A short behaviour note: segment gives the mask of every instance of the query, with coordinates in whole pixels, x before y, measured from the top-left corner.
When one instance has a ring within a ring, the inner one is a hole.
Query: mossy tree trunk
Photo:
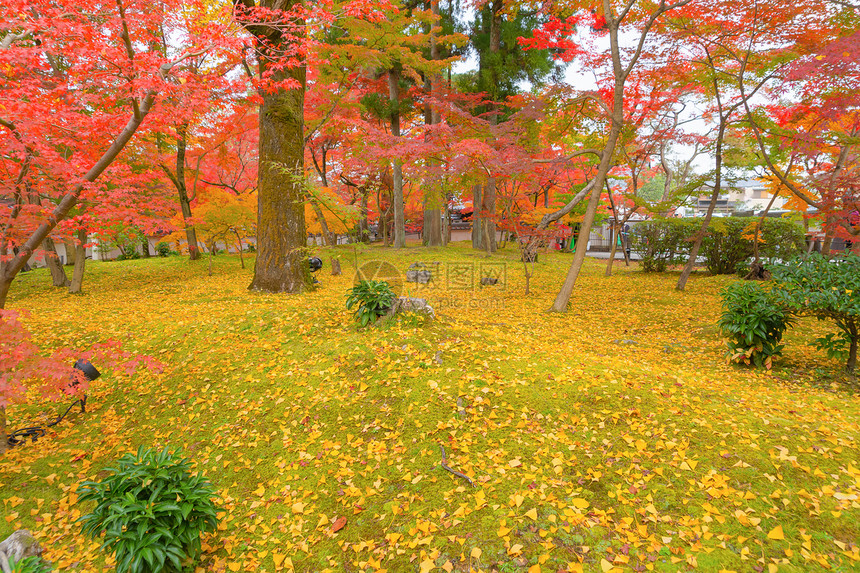
[[[402,162],[399,158],[394,158],[393,165],[392,205],[394,213],[394,248],[403,248],[405,244],[405,213],[403,191]],[[391,132],[394,137],[400,138],[399,82],[400,78],[400,70],[396,67],[388,70],[388,83],[391,108],[390,122]]]
[[[294,52],[300,39],[293,34],[299,34],[303,23],[292,21],[289,30],[254,22],[243,22],[248,30],[255,36],[260,77],[266,78],[264,83],[276,85],[290,80],[293,86],[290,90],[280,86],[276,91],[260,90],[262,101],[259,112],[259,138],[257,254],[252,282],[248,289],[268,292],[298,293],[310,287],[311,281],[307,258],[307,237],[304,210],[305,191],[304,178],[304,105],[306,81],[306,69],[304,65],[284,66],[285,54]],[[299,2],[287,0],[260,0],[259,8],[279,10],[289,13]],[[252,0],[235,0],[238,13],[253,15],[253,10],[258,7]]]

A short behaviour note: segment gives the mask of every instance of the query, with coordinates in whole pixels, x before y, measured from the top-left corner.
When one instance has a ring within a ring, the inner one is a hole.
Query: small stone
[[[489,277],[482,277],[480,281],[480,284],[485,286],[496,285],[498,284],[499,280],[500,279]]]
[[[427,269],[425,263],[412,263],[406,273],[406,280],[409,282],[413,282],[421,284],[428,284],[432,279],[432,275],[431,271]]]
[[[422,313],[430,317],[435,318],[435,313],[432,307],[427,303],[426,299],[406,297],[397,297],[393,302],[387,313],[390,316],[401,313],[412,312]]]

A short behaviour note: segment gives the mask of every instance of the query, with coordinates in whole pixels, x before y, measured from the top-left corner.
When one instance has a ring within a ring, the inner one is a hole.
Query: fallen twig
[[[464,479],[471,485],[475,487],[474,482],[467,476],[449,467],[446,462],[447,462],[446,453],[444,448],[440,443],[439,445],[441,452],[442,458],[441,467],[447,471],[455,475]]]

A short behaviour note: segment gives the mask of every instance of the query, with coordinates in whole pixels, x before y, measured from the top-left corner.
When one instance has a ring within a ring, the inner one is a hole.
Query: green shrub
[[[658,219],[636,224],[633,230],[633,250],[641,254],[643,270],[647,272],[664,272],[669,266],[687,263],[693,239],[701,227],[702,219],[689,218],[685,219]],[[753,239],[759,218],[741,217],[716,217],[710,222],[699,253],[711,274],[727,274],[742,273],[749,268],[748,262],[754,255]],[[766,218],[762,223],[759,235],[759,249],[761,258],[787,260],[803,251],[804,237],[802,227],[791,220]]]
[[[50,565],[39,557],[27,557],[18,562],[11,558],[9,562],[11,573],[49,573],[53,570]]]
[[[846,369],[853,374],[856,367],[858,342],[860,342],[860,257],[852,254],[829,260],[816,252],[807,257],[794,259],[788,263],[770,266],[775,284],[774,292],[782,303],[796,313],[814,316],[820,320],[832,319],[841,333],[817,339],[817,345],[832,357],[847,359]]]
[[[696,230],[694,219],[656,219],[647,222],[637,223],[631,231],[632,249],[642,255],[642,267],[645,272],[665,272],[669,266],[681,264],[687,260],[691,246],[689,239]]]
[[[794,322],[790,310],[779,303],[778,299],[758,282],[735,282],[721,291],[723,312],[717,324],[726,340],[728,361],[772,368],[772,357],[780,355],[783,348],[781,342],[784,332]]]
[[[212,500],[215,494],[209,481],[200,474],[192,475],[188,461],[167,449],[157,452],[141,446],[136,453],[129,453],[118,459],[117,468],[106,469],[110,474],[100,482],[86,481],[79,490],[81,502],[94,501],[97,507],[81,518],[84,533],[94,539],[105,536],[100,548],[116,554],[116,572],[145,573],[180,572],[185,560],[194,560],[201,551],[200,534],[215,530],[218,522],[217,509]]]
[[[158,257],[166,257],[171,254],[171,250],[170,245],[166,242],[161,241],[157,243],[154,248],[156,253]]]
[[[710,222],[699,253],[704,259],[705,266],[708,272],[713,275],[724,274],[734,274],[738,272],[738,267],[743,265],[754,254],[752,238],[759,219],[755,218],[742,218],[713,218]],[[746,240],[743,237],[745,231],[751,238]]]
[[[346,308],[351,310],[358,303],[358,308],[354,312],[355,319],[363,326],[376,321],[378,317],[386,313],[396,298],[396,296],[386,281],[363,280],[358,282],[347,294]]]

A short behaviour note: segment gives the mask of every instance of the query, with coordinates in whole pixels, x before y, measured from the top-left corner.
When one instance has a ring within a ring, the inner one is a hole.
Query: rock
[[[465,409],[465,403],[462,397],[457,397],[456,403],[458,410],[458,416],[462,419],[466,419],[468,414]]]
[[[435,313],[432,307],[427,303],[426,299],[406,297],[398,297],[393,302],[386,315],[392,316],[400,313],[411,312],[421,313],[433,318],[435,318]]]
[[[441,350],[435,353],[434,360],[437,364],[441,365],[444,363],[443,362],[442,358],[443,354]]]
[[[432,279],[432,275],[431,271],[427,269],[425,263],[412,263],[406,273],[406,280],[409,282],[413,282],[421,284],[428,284]]]
[[[331,259],[331,275],[336,276],[341,275],[342,271],[339,259]]]
[[[42,553],[42,549],[36,540],[28,530],[18,530],[13,533],[0,544],[0,556],[10,560],[14,559],[17,563],[27,557],[39,557]]]
[[[490,277],[482,277],[480,281],[480,284],[486,286],[493,285],[497,285],[499,281],[499,279]]]

